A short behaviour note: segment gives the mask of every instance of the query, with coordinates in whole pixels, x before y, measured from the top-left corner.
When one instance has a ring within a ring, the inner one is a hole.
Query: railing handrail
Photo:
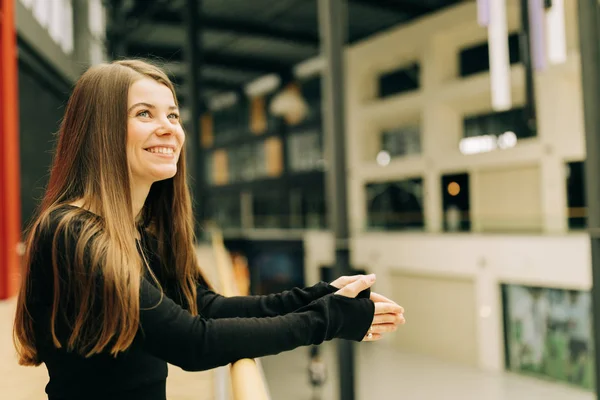
[[[270,400],[270,397],[267,386],[259,366],[254,359],[242,359],[231,364],[230,371],[233,400]],[[223,237],[221,231],[214,226],[211,233],[211,239],[215,260],[216,267],[222,295],[228,297],[234,296],[239,294],[237,288],[234,283],[234,278],[232,264],[225,247]]]

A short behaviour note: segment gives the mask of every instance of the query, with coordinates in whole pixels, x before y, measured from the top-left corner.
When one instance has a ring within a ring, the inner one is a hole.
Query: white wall
[[[386,279],[391,281],[393,291],[387,295],[402,303],[406,310],[410,310],[410,323],[403,326],[400,334],[389,336],[394,346],[406,354],[417,354],[435,357],[444,361],[463,365],[474,366],[479,365],[479,357],[476,302],[475,280],[471,278],[439,276],[402,271],[393,271]]]
[[[536,75],[537,108],[539,120],[539,130],[537,139],[524,141],[514,148],[503,151],[467,156],[461,155],[458,145],[462,132],[462,117],[467,114],[491,111],[489,74],[482,73],[462,79],[457,76],[458,53],[460,48],[486,40],[486,30],[476,25],[476,7],[474,2],[469,2],[378,36],[347,49],[347,101],[349,204],[353,218],[352,229],[355,234],[362,231],[366,221],[364,182],[423,175],[427,197],[425,201],[427,230],[435,233],[441,229],[441,197],[438,180],[441,174],[457,171],[466,171],[473,175],[479,170],[520,164],[539,166],[543,182],[540,207],[545,217],[544,230],[548,232],[563,232],[566,228],[566,195],[564,189],[564,161],[584,158],[584,142],[578,53],[575,20],[576,2],[567,2],[568,41],[569,61],[565,64],[551,67]],[[377,144],[382,128],[420,121],[424,151],[421,156],[394,160],[387,167],[380,167],[375,161]],[[421,90],[381,100],[374,100],[377,76],[382,72],[417,60],[421,62]],[[524,71],[520,64],[512,67],[512,92],[515,107],[524,103]],[[509,2],[509,30],[518,30],[518,8],[515,2]]]
[[[462,117],[467,113],[491,111],[489,74],[483,73],[463,79],[457,77],[457,54],[460,47],[486,40],[486,31],[476,25],[476,2],[467,2],[409,25],[402,26],[347,49],[347,86],[348,194],[352,233],[352,262],[356,265],[365,265],[378,274],[377,291],[392,294],[391,277],[394,271],[444,277],[465,277],[475,280],[476,317],[479,367],[498,371],[504,367],[502,317],[500,283],[517,283],[566,288],[589,289],[591,285],[590,250],[587,236],[582,233],[569,233],[567,228],[565,162],[584,159],[585,154],[575,1],[566,1],[569,61],[536,74],[536,99],[538,114],[538,137],[520,143],[513,149],[468,156],[459,153],[458,143],[462,135]],[[454,171],[467,171],[472,176],[471,193],[477,193],[477,177],[492,170],[524,167],[535,168],[539,177],[538,197],[541,234],[441,234],[442,202],[439,184],[440,175]],[[425,202],[426,231],[422,233],[370,233],[363,231],[366,224],[365,182],[423,176],[426,194]],[[386,168],[375,164],[378,134],[382,128],[420,121],[424,151],[421,156],[393,160]],[[381,101],[375,100],[376,78],[381,71],[393,69],[416,60],[421,60],[421,87],[419,91],[392,97]],[[316,281],[318,264],[333,262],[333,241],[330,234],[318,232],[306,234],[306,282]],[[524,102],[524,76],[522,66],[512,66],[513,102],[518,105]],[[518,30],[518,6],[512,1],[508,10],[510,31]],[[411,310],[406,310],[409,323]]]
[[[510,283],[589,290],[591,286],[591,267],[589,240],[586,234],[544,235],[441,234],[363,233],[353,239],[351,249],[353,265],[368,266],[370,272],[375,272],[378,277],[374,290],[388,295],[395,291],[391,284],[391,278],[396,272],[443,277],[461,277],[475,280],[479,361],[479,367],[497,370],[504,369],[502,312],[500,290],[500,283]],[[308,233],[305,238],[306,254],[305,265],[307,283],[318,281],[317,269],[320,265],[334,262],[332,235],[320,232]],[[409,323],[411,310],[407,309],[406,316]],[[402,297],[396,299],[402,306]]]
[[[19,37],[29,45],[61,75],[74,82],[89,65],[104,61],[106,57],[106,52],[104,44],[105,16],[105,10],[100,0],[19,0],[15,2],[16,8],[16,26]]]

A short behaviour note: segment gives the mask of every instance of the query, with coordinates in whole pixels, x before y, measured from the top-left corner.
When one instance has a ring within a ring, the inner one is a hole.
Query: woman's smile
[[[174,147],[166,146],[155,146],[149,148],[143,149],[146,151],[156,156],[163,158],[170,159],[174,159],[176,155],[176,150]]]

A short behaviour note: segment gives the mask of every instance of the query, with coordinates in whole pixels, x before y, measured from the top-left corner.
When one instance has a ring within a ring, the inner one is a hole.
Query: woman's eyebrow
[[[152,104],[143,102],[140,102],[133,105],[128,109],[128,113],[132,111],[135,107],[142,106],[152,109],[154,109],[157,107],[153,105]],[[172,110],[176,110],[179,108],[176,106],[172,105],[167,109]]]
[[[148,103],[142,102],[140,102],[135,104],[130,107],[129,106],[128,112],[130,112],[136,107],[140,106],[144,106],[151,109],[155,109],[156,107],[153,105]]]

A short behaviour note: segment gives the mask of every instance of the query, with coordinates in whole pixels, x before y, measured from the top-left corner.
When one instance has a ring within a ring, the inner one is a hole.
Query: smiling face
[[[128,96],[127,153],[127,158],[133,185],[150,185],[155,182],[171,178],[177,173],[177,164],[185,139],[184,132],[180,123],[179,111],[176,106],[173,94],[168,87],[150,78],[143,78],[134,82],[129,89]]]

